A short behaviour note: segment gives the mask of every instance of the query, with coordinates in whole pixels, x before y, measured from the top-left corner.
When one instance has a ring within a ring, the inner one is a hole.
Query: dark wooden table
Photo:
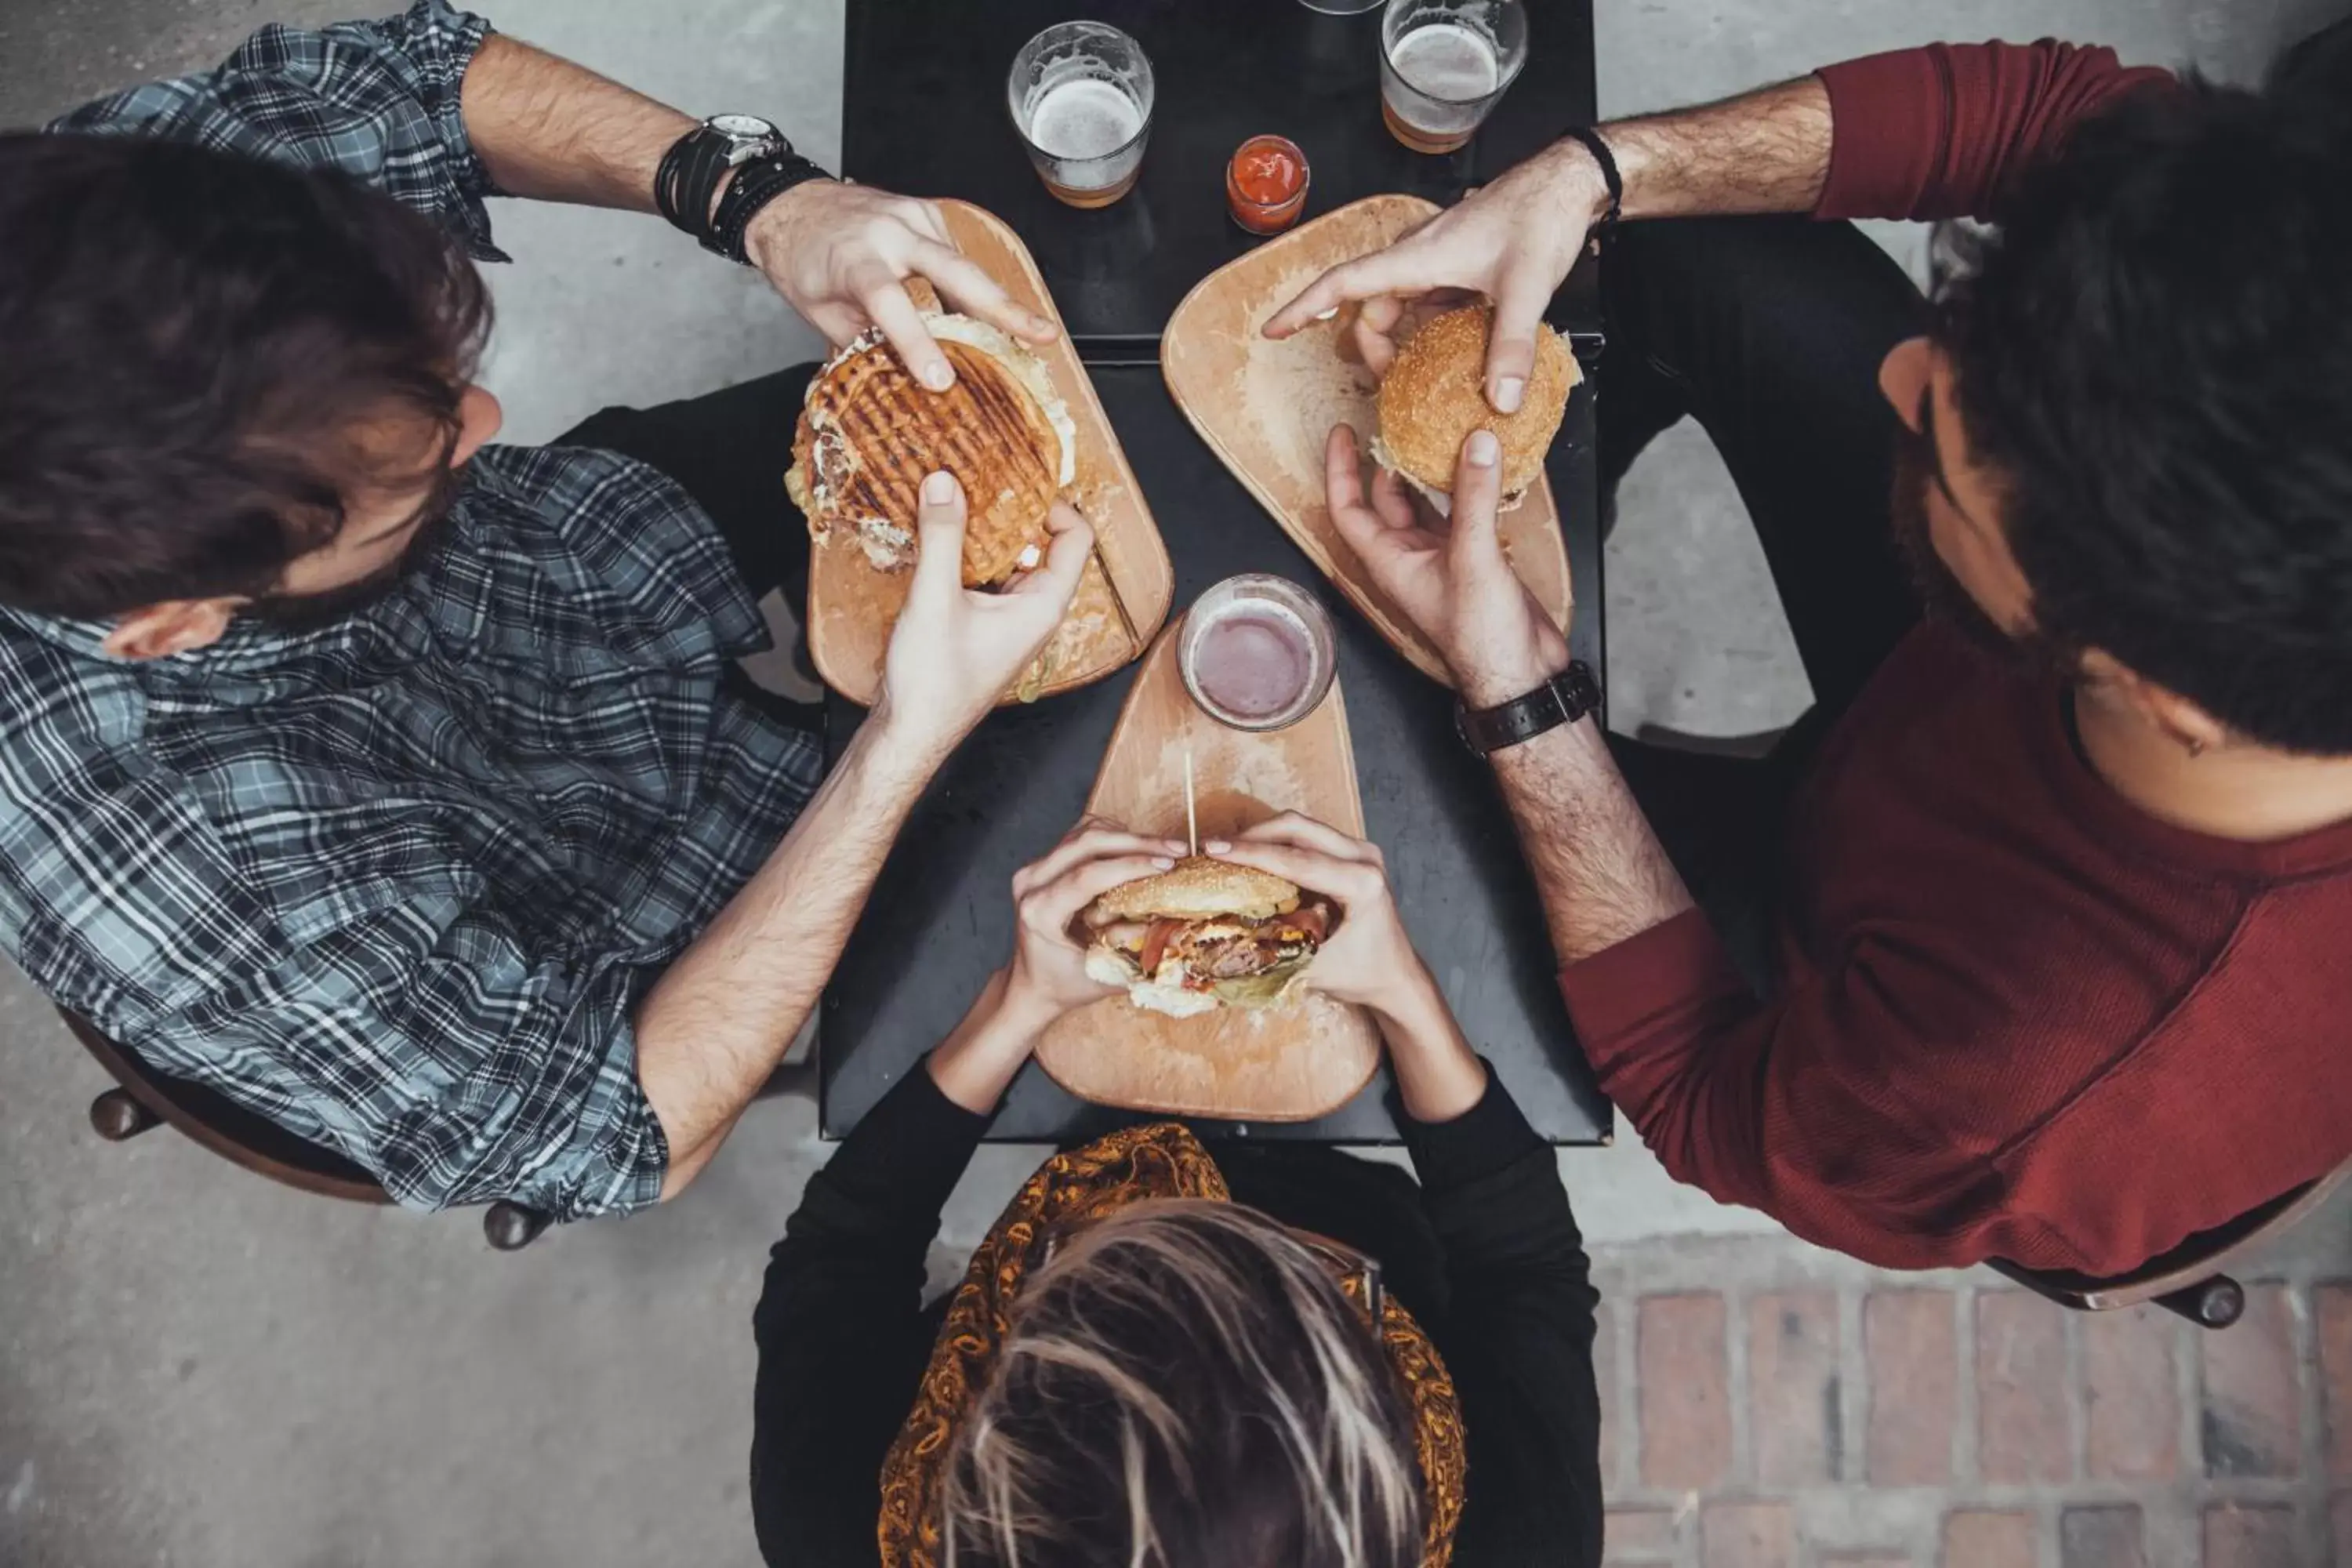
[[[1452,159],[1416,158],[1391,142],[1379,119],[1376,17],[1325,18],[1288,0],[1104,0],[1087,12],[1025,0],[850,0],[845,172],[876,185],[972,200],[1007,218],[1036,254],[1151,507],[1176,567],[1176,613],[1213,582],[1241,571],[1276,572],[1318,592],[1332,613],[1370,837],[1384,847],[1403,918],[1475,1046],[1489,1058],[1540,1132],[1558,1142],[1598,1142],[1612,1125],[1559,998],[1542,915],[1490,773],[1454,736],[1450,694],[1418,673],[1353,611],[1197,437],[1168,396],[1155,361],[1159,328],[1192,284],[1250,244],[1224,216],[1223,160],[1245,134],[1273,129],[1302,142],[1317,170],[1309,214],[1386,189],[1450,199],[1591,113],[1591,16],[1587,0],[1535,0],[1531,62],[1481,136]],[[1081,811],[1132,674],[1127,670],[1093,687],[993,715],[944,768],[894,847],[824,998],[819,1038],[822,1129],[838,1138],[950,1029],[1012,945],[1011,874],[1058,839]],[[1045,196],[1004,112],[1003,77],[1015,49],[1040,26],[1087,14],[1135,33],[1151,55],[1159,80],[1152,144],[1135,194],[1104,213],[1076,214]],[[1549,460],[1580,605],[1571,642],[1598,668],[1602,634],[1591,392],[1580,387]],[[1054,1142],[1093,1136],[1134,1118],[1075,1100],[1032,1067],[1016,1081],[990,1137]],[[1352,1142],[1393,1141],[1385,1072],[1349,1106],[1316,1122],[1203,1130]],[[1563,328],[1589,329],[1590,289],[1572,280],[1555,314]],[[831,699],[827,736],[837,751],[863,711]]]

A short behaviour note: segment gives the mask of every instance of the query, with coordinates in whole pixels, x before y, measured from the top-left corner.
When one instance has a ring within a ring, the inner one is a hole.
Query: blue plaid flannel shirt
[[[636,1080],[632,1010],[649,984],[766,858],[816,786],[819,746],[721,691],[729,660],[765,645],[765,630],[714,526],[677,486],[648,467],[592,449],[489,447],[473,458],[443,545],[388,597],[330,628],[293,635],[240,620],[216,647],[146,663],[105,656],[102,627],[0,609],[0,940],[37,984],[167,1073],[196,1080],[371,1169],[400,1203],[427,1207],[515,1196],[567,1217],[641,1206],[657,1198],[668,1149]],[[214,72],[138,88],[67,115],[55,132],[171,136],[249,155],[347,171],[430,216],[494,260],[483,196],[494,193],[459,119],[459,83],[488,25],[423,0],[400,17],[311,32],[267,27]]]

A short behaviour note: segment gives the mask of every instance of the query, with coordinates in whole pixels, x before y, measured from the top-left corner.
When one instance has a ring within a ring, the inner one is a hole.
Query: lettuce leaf
[[[1309,952],[1297,954],[1255,976],[1213,983],[1210,988],[1221,1000],[1232,1005],[1251,1008],[1264,1008],[1278,1004],[1296,977],[1312,961],[1313,953]]]

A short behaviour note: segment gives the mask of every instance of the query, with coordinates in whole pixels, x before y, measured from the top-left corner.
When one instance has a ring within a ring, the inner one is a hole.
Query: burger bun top
[[[1096,900],[1083,917],[1089,926],[1101,926],[1116,921],[1144,919],[1203,920],[1225,915],[1259,921],[1297,908],[1301,890],[1289,880],[1257,869],[1196,856],[1181,860],[1171,870],[1119,885]]]
[[[1523,495],[1539,479],[1546,454],[1563,419],[1570,393],[1582,374],[1565,342],[1551,327],[1538,322],[1536,361],[1519,408],[1511,415],[1498,415],[1486,400],[1486,362],[1493,319],[1490,307],[1472,303],[1428,319],[1402,346],[1377,392],[1376,459],[1433,495],[1450,495],[1463,445],[1476,427],[1493,430],[1501,445],[1502,493],[1507,502]]]

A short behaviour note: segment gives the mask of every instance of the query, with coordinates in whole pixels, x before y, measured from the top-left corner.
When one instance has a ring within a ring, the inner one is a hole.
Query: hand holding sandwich
[[[1474,709],[1495,706],[1527,693],[1566,668],[1570,658],[1565,637],[1518,577],[1502,548],[1496,520],[1502,481],[1499,444],[1491,431],[1475,430],[1465,443],[1453,489],[1450,524],[1442,531],[1423,521],[1398,474],[1378,469],[1369,493],[1363,484],[1355,432],[1343,424],[1332,429],[1327,447],[1327,497],[1334,526],[1362,562],[1368,574],[1443,656],[1465,704]]]
[[[1055,501],[1047,523],[1052,539],[1041,566],[1012,576],[1001,593],[967,589],[961,578],[966,510],[963,492],[952,476],[943,471],[929,475],[922,483],[917,519],[919,545],[907,600],[886,651],[881,690],[872,720],[937,763],[990,710],[1056,629],[1074,595],[1093,546],[1093,531],[1085,518],[1067,502]]]
[[[1329,899],[1339,906],[1339,917],[1303,975],[1303,983],[1335,998],[1383,1013],[1423,967],[1401,922],[1387,879],[1381,849],[1299,813],[1289,811],[1245,830],[1230,840],[1212,840],[1203,847],[1218,860],[1268,873]]]
[[[1010,963],[992,976],[961,1025],[930,1056],[928,1070],[947,1098],[975,1112],[989,1113],[1032,1054],[1039,1034],[1061,1015],[1118,990],[1089,975],[1085,953],[1070,933],[1079,912],[1107,889],[1171,868],[1184,844],[1129,833],[1095,820],[1083,820],[1047,855],[1016,873],[1012,883],[1017,920],[1014,952]]]
[[[1301,978],[1303,984],[1370,1010],[1381,1029],[1407,1110],[1424,1123],[1451,1120],[1474,1107],[1485,1092],[1486,1071],[1463,1037],[1448,1005],[1401,922],[1380,847],[1296,813],[1286,813],[1206,848],[1223,861],[1272,874],[1329,897],[1340,906],[1339,919]]]
[[[935,205],[845,182],[812,180],[784,194],[758,214],[745,236],[745,250],[789,303],[838,347],[877,327],[921,384],[937,393],[953,384],[956,374],[903,287],[906,279],[919,275],[928,279],[949,306],[1032,342],[1046,342],[1055,334],[1053,323],[1015,302],[985,271],[956,250]]]

